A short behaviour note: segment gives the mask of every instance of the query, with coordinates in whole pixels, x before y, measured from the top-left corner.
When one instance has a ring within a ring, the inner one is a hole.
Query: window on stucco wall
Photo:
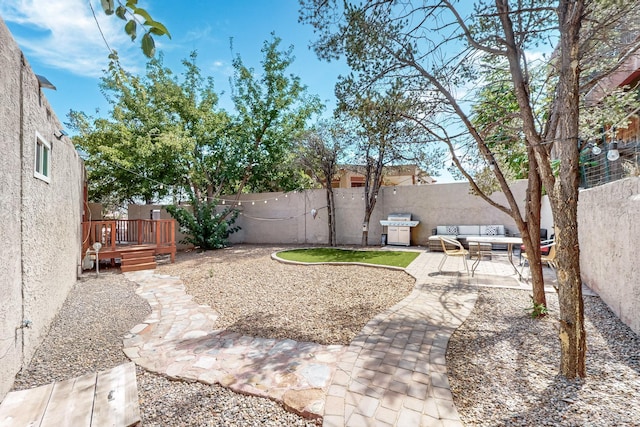
[[[35,154],[35,161],[34,176],[46,182],[50,182],[51,156],[51,146],[49,142],[36,131]]]

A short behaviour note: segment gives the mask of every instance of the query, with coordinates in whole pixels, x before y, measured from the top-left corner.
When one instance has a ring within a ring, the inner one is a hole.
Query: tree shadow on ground
[[[290,339],[298,341],[313,342],[324,345],[349,345],[370,319],[363,322],[363,315],[371,312],[372,307],[377,307],[373,304],[353,304],[346,308],[328,308],[320,318],[324,319],[321,325],[317,326],[318,330],[309,330],[307,326],[295,323],[295,321],[289,321],[286,313],[276,315],[266,312],[254,312],[239,319],[225,328],[225,330],[243,335],[279,339]]]
[[[631,356],[640,352],[639,340],[627,334],[628,343],[619,342],[620,334],[610,332],[619,328],[610,326],[618,321],[606,313],[602,318],[594,315],[603,311],[586,309],[587,337],[587,380],[569,380],[559,375],[560,351],[557,329],[557,299],[549,293],[548,300],[551,314],[545,319],[531,319],[524,311],[521,317],[512,305],[527,307],[528,291],[495,292],[487,289],[480,292],[475,312],[451,338],[447,354],[447,362],[454,400],[468,421],[485,419],[496,425],[538,425],[544,420],[545,425],[634,425],[631,413],[625,406],[609,403],[628,394],[628,384],[619,392],[616,366],[624,365],[638,373],[638,358]],[[609,346],[617,350],[603,349],[601,344],[589,340],[589,335],[593,336],[594,328],[599,328]],[[586,307],[596,302],[587,297]],[[511,309],[502,309],[511,305]]]

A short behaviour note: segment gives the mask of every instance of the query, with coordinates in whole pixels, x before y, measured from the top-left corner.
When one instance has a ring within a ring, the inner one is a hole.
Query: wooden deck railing
[[[100,242],[102,245],[101,251],[117,251],[116,246],[135,245],[154,245],[156,248],[156,253],[170,253],[174,258],[176,245],[175,242],[175,220],[147,220],[140,219],[136,220],[104,220],[85,222],[82,223],[83,231],[83,245],[82,249],[83,253],[96,242]]]

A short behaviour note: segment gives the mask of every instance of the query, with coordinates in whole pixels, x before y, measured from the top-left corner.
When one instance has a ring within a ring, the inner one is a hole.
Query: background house
[[[385,166],[383,169],[383,181],[382,186],[402,186],[428,184],[434,183],[437,181],[414,164],[404,165]],[[344,165],[339,168],[338,172],[332,181],[332,188],[351,188],[364,187],[365,178],[364,167],[355,165]]]
[[[3,239],[0,251],[0,398],[4,398],[13,383],[15,374],[29,362],[57,312],[77,279],[81,257],[81,223],[83,204],[84,166],[71,141],[61,132],[62,126],[45,98],[43,91],[47,83],[35,75],[2,19],[0,19],[0,144],[1,153],[0,158],[0,204],[3,216],[0,226],[0,235]]]

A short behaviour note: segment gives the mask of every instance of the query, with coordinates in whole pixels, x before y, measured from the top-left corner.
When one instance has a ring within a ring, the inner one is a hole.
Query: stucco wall
[[[555,234],[554,229],[554,224],[552,211],[550,202],[549,197],[546,195],[542,197],[541,214],[541,222],[540,229],[547,229],[547,237],[550,238],[552,234]]]
[[[0,399],[8,391],[18,370],[29,361],[76,280],[80,262],[83,165],[71,142],[64,136],[60,141],[53,134],[63,128],[39,87],[37,79],[26,61],[22,66],[21,53],[4,23],[0,19],[0,59],[2,114],[0,118],[3,151],[0,174],[2,178],[2,206],[5,216],[1,222],[3,241],[0,266],[2,277],[2,301],[0,311]],[[34,177],[36,132],[51,144],[50,161],[50,182]],[[31,328],[20,328],[27,320]]]
[[[16,327],[20,326],[22,320],[21,311],[21,267],[20,210],[21,170],[20,133],[19,122],[20,118],[19,91],[20,76],[18,64],[20,51],[13,41],[3,21],[0,20],[0,97],[1,103],[0,118],[0,182],[2,186],[0,193],[0,208],[2,212],[2,220],[0,220],[0,234],[2,241],[0,250],[0,400],[12,384],[14,375],[20,367],[21,359],[21,334],[16,335]],[[6,62],[11,62],[13,66],[5,66]]]
[[[98,203],[88,203],[85,207],[85,213],[86,221],[93,220],[101,220],[103,217],[103,213],[102,204]]]
[[[433,228],[438,225],[491,224],[503,224],[512,234],[517,232],[514,221],[508,215],[493,207],[478,197],[469,194],[469,185],[465,183],[451,183],[417,186],[406,186],[393,188],[385,187],[379,192],[376,205],[369,224],[369,245],[380,244],[381,234],[385,231],[378,221],[393,213],[412,213],[413,219],[421,221],[419,225],[411,230],[412,245],[426,245]],[[241,231],[232,235],[230,241],[234,243],[267,243],[320,244],[327,243],[327,210],[324,190],[311,190],[298,193],[273,193],[242,195],[241,215],[236,223],[242,227]],[[362,199],[363,189],[359,188],[335,189],[337,237],[338,244],[360,244],[363,224],[364,206]],[[521,180],[512,186],[517,202],[523,202],[527,183]],[[496,193],[492,198],[505,204],[504,194]],[[313,219],[311,209],[316,209],[317,215]]]
[[[590,189],[580,191],[578,209],[581,275],[583,282],[596,291],[625,324],[629,325],[636,333],[640,335],[640,264],[635,259],[638,255],[636,248],[640,239],[640,177],[625,179]]]
[[[370,220],[368,245],[380,245],[381,234],[386,231],[378,222],[393,213],[411,213],[414,220],[420,221],[419,225],[411,230],[411,245],[426,245],[433,228],[439,225],[502,224],[512,233],[518,232],[514,222],[509,216],[478,197],[470,194],[467,182],[414,186],[390,187],[382,188],[378,195],[376,206]],[[236,223],[242,229],[229,237],[230,243],[277,244],[326,244],[328,240],[326,197],[324,190],[309,190],[304,192],[246,194],[240,195],[238,208],[241,212]],[[337,243],[341,245],[357,245],[361,244],[364,211],[363,188],[358,188],[334,189],[336,206],[336,227]],[[172,218],[160,205],[129,205],[128,219],[149,218],[150,209],[161,209],[161,219]],[[523,202],[526,188],[526,181],[520,181],[513,184],[512,189],[518,202]],[[495,193],[492,198],[501,203],[506,203],[503,193]],[[225,196],[225,200],[233,200],[235,196]],[[177,242],[183,238],[183,234],[177,234]],[[315,219],[312,214],[314,208],[316,212]]]

